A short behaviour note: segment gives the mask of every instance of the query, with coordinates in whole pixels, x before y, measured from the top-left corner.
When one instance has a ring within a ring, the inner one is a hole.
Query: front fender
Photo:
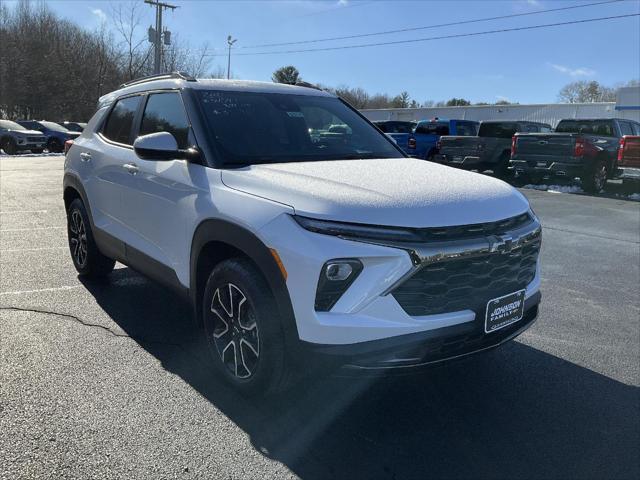
[[[267,246],[254,234],[246,229],[228,221],[219,219],[208,219],[200,223],[195,231],[192,242],[190,262],[190,295],[198,320],[201,314],[200,299],[200,293],[204,290],[204,285],[198,285],[197,270],[198,261],[201,253],[206,245],[211,242],[221,242],[239,250],[254,263],[261,273],[269,286],[276,302],[283,323],[285,338],[288,344],[299,339],[292,306],[287,287],[279,267]]]

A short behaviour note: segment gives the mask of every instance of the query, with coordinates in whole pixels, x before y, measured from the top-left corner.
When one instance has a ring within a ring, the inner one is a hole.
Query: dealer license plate
[[[525,295],[525,289],[500,297],[491,300],[487,303],[485,323],[485,333],[490,333],[505,327],[522,319],[524,311]]]

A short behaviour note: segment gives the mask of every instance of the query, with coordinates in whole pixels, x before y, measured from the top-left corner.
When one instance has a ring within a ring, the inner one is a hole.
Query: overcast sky
[[[405,89],[418,101],[464,97],[474,101],[493,102],[502,98],[523,103],[542,103],[555,101],[560,88],[570,81],[594,79],[608,86],[640,77],[640,17],[479,36],[341,50],[242,56],[236,54],[340,46],[414,39],[570,21],[640,12],[640,0],[630,0],[564,11],[384,35],[276,47],[246,48],[255,45],[312,40],[431,25],[592,3],[599,0],[566,1],[562,0],[438,1],[333,0],[241,1],[173,0],[181,8],[165,14],[165,25],[196,46],[206,41],[223,56],[213,58],[212,66],[226,67],[226,38],[229,33],[238,40],[232,55],[232,72],[237,78],[268,80],[275,69],[288,64],[296,65],[305,80],[333,86],[343,85],[360,86],[372,93],[383,91],[394,95]],[[111,1],[51,0],[47,3],[56,12],[90,29],[110,20]],[[145,5],[146,27],[154,22],[154,8]]]

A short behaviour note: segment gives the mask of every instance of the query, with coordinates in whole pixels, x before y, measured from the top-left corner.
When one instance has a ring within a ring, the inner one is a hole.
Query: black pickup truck
[[[536,183],[544,178],[553,177],[562,177],[570,180],[579,177],[584,190],[591,193],[601,192],[609,178],[615,178],[618,174],[617,158],[620,139],[625,135],[637,135],[640,130],[640,124],[631,120],[615,119],[566,119],[559,122],[554,133],[521,133],[514,135],[512,142],[510,169],[515,172],[515,179],[520,182]]]
[[[479,127],[477,136],[442,136],[437,146],[438,154],[434,156],[434,161],[448,165],[469,170],[474,169],[479,171],[492,170],[497,176],[504,177],[508,172],[510,157],[510,150],[512,138],[516,132],[552,132],[551,125],[536,122],[524,121],[482,121]]]

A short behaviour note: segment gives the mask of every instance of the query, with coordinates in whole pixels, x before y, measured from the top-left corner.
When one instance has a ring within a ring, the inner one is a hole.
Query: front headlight
[[[322,234],[354,239],[383,241],[392,242],[417,242],[424,240],[416,230],[408,228],[366,225],[362,224],[339,222],[314,219],[306,217],[294,215],[293,217],[299,225],[306,229],[306,230]]]

